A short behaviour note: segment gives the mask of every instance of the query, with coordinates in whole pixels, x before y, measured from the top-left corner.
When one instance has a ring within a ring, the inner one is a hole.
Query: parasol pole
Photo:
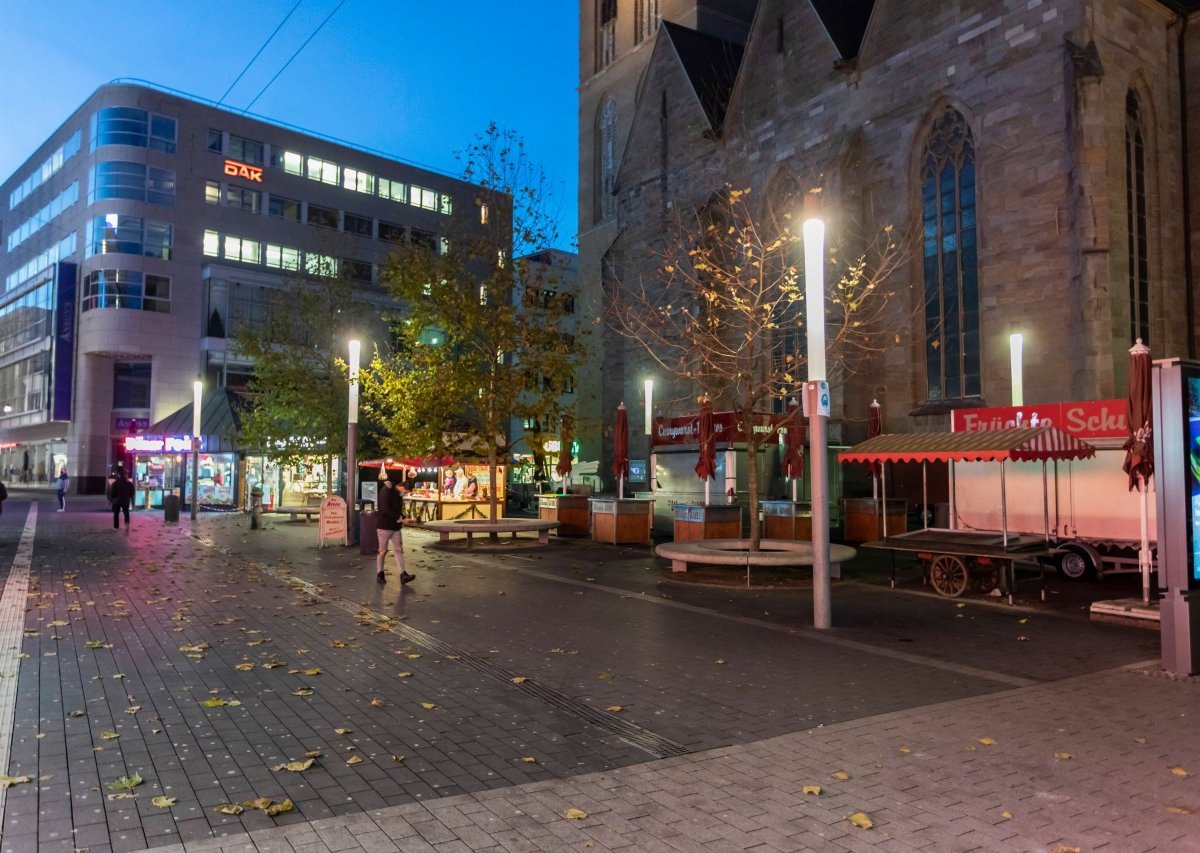
[[[1139,552],[1139,567],[1141,571],[1142,579],[1143,603],[1149,605],[1150,597],[1150,579],[1151,565],[1148,526],[1148,493],[1146,480],[1144,475],[1139,474],[1140,510],[1140,530],[1141,540]]]

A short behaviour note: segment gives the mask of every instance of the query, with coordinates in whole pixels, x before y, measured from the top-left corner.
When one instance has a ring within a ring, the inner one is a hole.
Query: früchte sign
[[[190,452],[192,448],[192,435],[133,435],[125,438],[124,444],[126,451],[137,453],[177,453]],[[201,442],[203,450],[203,437]]]
[[[698,444],[699,438],[699,414],[673,418],[655,418],[653,422],[653,442],[654,446]],[[718,445],[744,441],[746,437],[742,430],[739,414],[734,411],[714,412],[712,416],[715,439]],[[753,416],[754,420],[753,431],[768,440],[787,433],[786,421],[790,415],[758,413]]]
[[[223,171],[226,176],[237,177],[257,182],[263,182],[263,171],[262,167],[255,166],[228,159],[224,161]]]
[[[1127,401],[1123,399],[1103,400],[952,410],[952,430],[957,431],[978,431],[1019,427],[1051,426],[1082,439],[1115,438],[1127,438],[1129,434],[1127,422]]]

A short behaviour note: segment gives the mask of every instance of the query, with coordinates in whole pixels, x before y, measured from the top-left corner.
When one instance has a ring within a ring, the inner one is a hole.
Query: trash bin
[[[179,495],[168,493],[163,496],[164,521],[168,523],[176,523],[179,521],[181,504]]]
[[[378,551],[377,530],[377,513],[373,511],[364,511],[359,514],[359,542],[361,554],[374,554]]]

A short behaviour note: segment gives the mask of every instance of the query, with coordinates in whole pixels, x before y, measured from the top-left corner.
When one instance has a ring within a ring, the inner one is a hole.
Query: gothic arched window
[[[1140,338],[1148,345],[1150,341],[1150,317],[1145,145],[1143,121],[1138,96],[1132,90],[1127,93],[1125,112],[1125,175],[1127,210],[1127,258],[1129,291],[1130,341]]]
[[[616,162],[615,152],[617,115],[615,101],[608,97],[601,106],[597,130],[597,174],[596,187],[599,199],[598,208],[599,220],[609,220],[616,212],[616,200],[613,194],[615,184]]]
[[[971,131],[963,115],[949,106],[935,120],[924,149],[921,166],[923,237],[923,259],[926,339],[926,371],[929,401],[981,395],[978,266],[977,247],[975,147]]]

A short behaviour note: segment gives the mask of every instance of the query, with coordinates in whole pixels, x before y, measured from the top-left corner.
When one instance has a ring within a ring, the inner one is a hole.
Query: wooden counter
[[[812,533],[811,505],[807,503],[797,503],[789,501],[761,501],[763,520],[762,537],[771,539],[811,541]]]
[[[742,510],[740,506],[725,504],[715,505],[679,504],[674,507],[674,541],[683,542],[710,539],[742,539]]]
[[[570,495],[544,494],[538,496],[538,516],[540,520],[560,522],[557,531],[557,536],[588,536],[591,530],[588,497],[583,495]]]
[[[614,544],[635,543],[649,544],[651,540],[651,529],[654,500],[644,499],[590,498],[592,540],[599,542],[605,542]]]
[[[888,499],[887,504],[887,520],[885,533],[880,500],[869,498],[848,498],[843,501],[844,506],[843,519],[843,541],[848,542],[863,542],[880,540],[888,536],[893,536],[907,532],[907,501],[899,499]]]

